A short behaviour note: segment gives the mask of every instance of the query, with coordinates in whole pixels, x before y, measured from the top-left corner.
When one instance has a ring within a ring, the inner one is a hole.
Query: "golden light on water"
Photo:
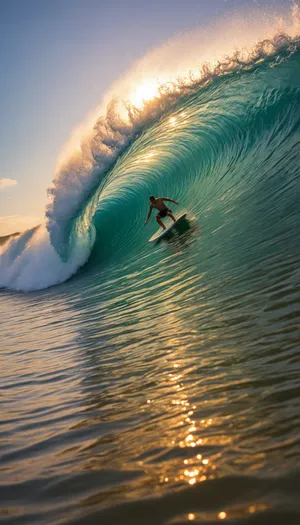
[[[193,435],[189,434],[186,438],[186,441],[189,442],[193,441],[194,437],[193,439]]]
[[[196,478],[192,478],[189,480],[189,484],[192,485],[194,485],[196,482],[197,481]]]
[[[199,470],[197,469],[196,469],[192,471],[190,471],[186,469],[184,472],[185,476],[194,477],[198,475],[199,474]]]
[[[190,486],[204,482],[215,477],[213,470],[217,469],[211,458],[203,457],[198,448],[205,444],[208,440],[204,440],[198,435],[202,430],[212,425],[214,418],[210,418],[198,420],[196,411],[197,407],[188,401],[188,396],[184,391],[186,390],[185,381],[185,374],[177,360],[171,364],[173,371],[168,370],[167,375],[167,381],[172,389],[180,387],[180,393],[176,393],[171,401],[171,405],[178,407],[181,412],[181,416],[177,424],[178,435],[170,443],[185,450],[189,457],[182,459],[182,469],[180,473],[176,472],[170,476],[170,470],[168,473],[168,478],[171,483],[172,480],[185,482]]]
[[[226,519],[227,515],[226,516],[226,512],[223,511],[218,514],[218,518],[222,520]]]
[[[166,410],[173,416],[174,424],[170,430],[164,429],[162,433],[164,443],[170,448],[170,460],[159,467],[158,472],[153,469],[153,473],[157,475],[163,491],[166,485],[172,487],[174,483],[181,485],[186,484],[191,489],[201,483],[205,484],[216,477],[216,471],[218,467],[217,459],[214,454],[210,455],[210,446],[224,439],[218,436],[218,429],[215,433],[213,428],[218,426],[218,418],[205,406],[206,400],[201,405],[195,404],[195,399],[190,389],[190,370],[186,365],[184,358],[183,347],[180,346],[180,352],[169,350],[164,377],[164,388],[167,393],[167,399],[158,400],[150,398],[151,404],[148,409],[157,410],[162,402]],[[145,156],[145,160],[152,160],[153,155],[157,157],[158,151],[153,150]],[[168,341],[168,347],[178,346],[178,340],[174,337]],[[171,317],[173,330],[174,324],[174,312]]]
[[[143,160],[147,163],[151,161],[149,160],[155,156],[155,153],[151,152],[149,153],[148,154],[143,156],[142,159]]]

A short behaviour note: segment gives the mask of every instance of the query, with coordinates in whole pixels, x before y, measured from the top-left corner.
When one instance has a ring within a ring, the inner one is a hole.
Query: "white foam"
[[[17,238],[13,238],[2,247],[0,251],[0,287],[4,287],[15,290],[24,291],[30,291],[43,289],[63,282],[72,276],[86,261],[90,254],[95,236],[95,234],[82,240],[76,244],[67,262],[63,262],[51,244],[48,232],[44,225],[33,230],[25,232]]]

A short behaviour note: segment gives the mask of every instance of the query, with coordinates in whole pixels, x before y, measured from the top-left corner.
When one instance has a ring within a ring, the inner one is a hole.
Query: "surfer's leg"
[[[167,215],[172,218],[173,222],[176,222],[176,220],[174,216],[170,210],[168,213],[167,211]]]
[[[166,227],[162,221],[161,222],[161,218],[160,214],[157,214],[156,216],[156,220],[159,225],[160,225],[165,231]]]

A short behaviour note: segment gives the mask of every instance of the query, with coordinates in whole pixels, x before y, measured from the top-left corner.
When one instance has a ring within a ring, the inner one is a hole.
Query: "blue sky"
[[[291,5],[290,1],[278,1],[258,2],[239,0],[125,0],[121,1],[83,0],[2,0],[0,26],[0,57],[1,71],[0,94],[1,125],[0,130],[0,235],[23,229],[34,224],[43,217],[46,200],[46,190],[53,179],[56,159],[74,127],[84,120],[86,114],[100,102],[102,95],[114,81],[127,71],[134,61],[172,36],[205,24],[235,9],[253,5]]]

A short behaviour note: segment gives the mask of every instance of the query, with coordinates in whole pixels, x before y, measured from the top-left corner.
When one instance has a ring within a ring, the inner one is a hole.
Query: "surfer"
[[[159,212],[156,216],[156,221],[165,231],[166,227],[164,224],[161,220],[161,219],[166,217],[167,216],[171,217],[174,223],[176,220],[170,209],[165,205],[164,201],[172,202],[173,203],[177,205],[179,204],[179,203],[169,198],[164,197],[160,197],[156,198],[154,196],[150,196],[149,199],[151,203],[148,215],[146,220],[144,224],[146,225],[151,215],[152,211],[155,207]]]

